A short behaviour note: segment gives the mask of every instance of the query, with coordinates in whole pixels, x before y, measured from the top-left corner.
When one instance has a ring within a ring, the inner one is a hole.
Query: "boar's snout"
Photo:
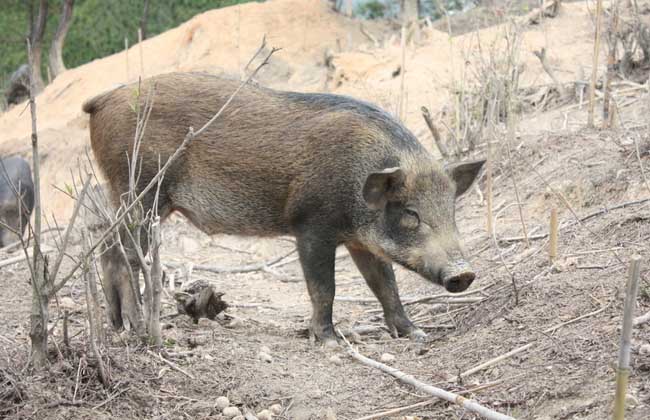
[[[465,291],[472,283],[476,276],[471,267],[466,261],[462,260],[449,265],[444,269],[442,271],[442,279],[443,285],[447,291],[454,293]]]

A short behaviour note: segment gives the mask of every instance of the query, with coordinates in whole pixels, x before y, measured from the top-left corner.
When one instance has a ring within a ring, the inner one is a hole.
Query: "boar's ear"
[[[405,174],[400,168],[394,168],[388,168],[378,172],[371,173],[367,178],[363,190],[363,196],[369,207],[376,210],[383,208],[397,189],[404,184]]]
[[[461,162],[445,166],[445,169],[456,185],[456,197],[458,197],[467,191],[476,180],[477,176],[485,162],[485,160],[479,160],[475,161]]]

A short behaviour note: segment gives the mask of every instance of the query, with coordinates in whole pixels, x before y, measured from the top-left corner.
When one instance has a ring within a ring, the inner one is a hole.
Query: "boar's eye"
[[[419,227],[420,223],[420,218],[416,210],[408,208],[405,208],[400,223],[404,228],[411,229],[415,229]]]

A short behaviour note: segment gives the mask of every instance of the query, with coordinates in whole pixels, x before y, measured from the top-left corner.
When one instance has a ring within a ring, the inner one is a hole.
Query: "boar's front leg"
[[[382,260],[371,252],[361,246],[356,245],[346,245],[354,262],[363,276],[366,282],[380,302],[383,308],[385,321],[393,337],[402,336],[406,336],[416,340],[421,340],[426,338],[426,334],[421,330],[414,326],[407,316],[405,312],[400,299],[393,269],[391,264]]]
[[[321,340],[327,346],[337,345],[332,319],[332,310],[335,293],[335,262],[336,242],[325,238],[317,232],[307,231],[297,235],[297,245],[299,256],[311,301],[313,311],[311,323],[312,332],[316,338]]]

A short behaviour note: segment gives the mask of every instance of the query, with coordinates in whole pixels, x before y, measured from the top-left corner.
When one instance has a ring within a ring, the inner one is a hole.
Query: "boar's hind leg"
[[[299,256],[311,301],[313,311],[311,323],[312,332],[316,338],[322,340],[327,346],[336,345],[336,336],[333,328],[332,317],[332,310],[335,292],[335,286],[334,273],[336,245],[335,241],[324,240],[317,234],[310,232],[305,232],[297,235],[297,245]]]
[[[383,308],[385,321],[391,333],[394,337],[401,336],[407,336],[413,339],[420,340],[425,338],[426,334],[414,326],[407,316],[405,312],[400,299],[393,269],[390,263],[385,262],[367,250],[354,246],[347,246],[352,258],[363,276],[366,282],[380,302]]]

